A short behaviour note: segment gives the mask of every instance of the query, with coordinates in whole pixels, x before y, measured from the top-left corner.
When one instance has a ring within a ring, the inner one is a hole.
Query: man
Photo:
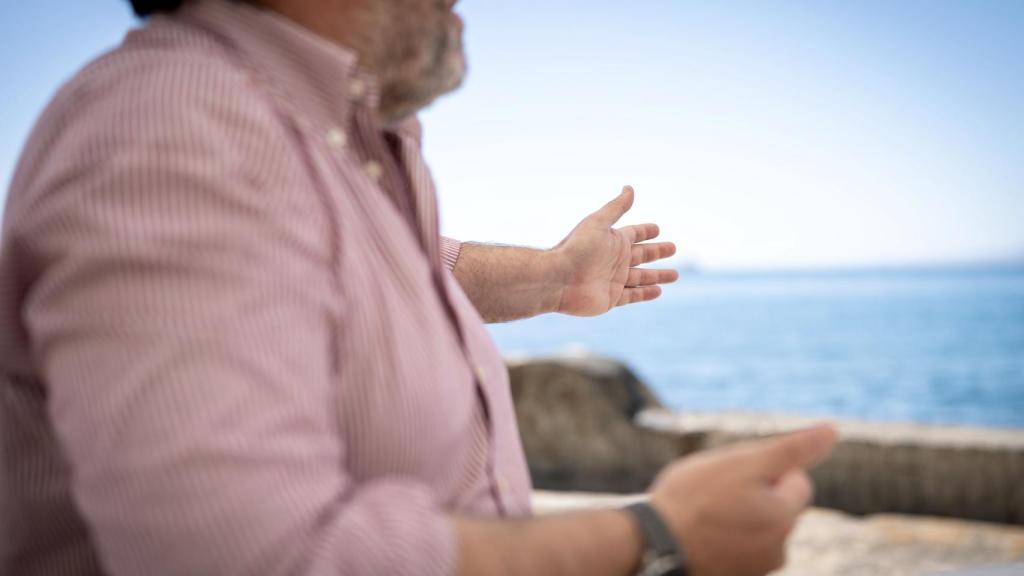
[[[464,73],[460,21],[449,2],[434,0],[198,0],[133,2],[139,14],[159,13],[64,87],[41,118],[25,149],[9,195],[0,254],[0,429],[3,440],[0,570],[5,574],[583,574],[678,573],[680,547],[692,574],[760,575],[782,564],[784,539],[812,492],[804,468],[825,457],[835,439],[831,429],[820,428],[683,460],[665,470],[652,489],[650,507],[530,519],[529,481],[515,425],[505,369],[482,324],[550,312],[587,315],[656,297],[674,272],[635,268],[672,254],[671,243],[641,244],[659,233],[653,224],[612,228],[634,201],[630,188],[578,225],[559,245],[549,251],[465,245],[438,237],[434,190],[420,153],[416,111],[459,84]],[[651,553],[672,566],[658,570]]]

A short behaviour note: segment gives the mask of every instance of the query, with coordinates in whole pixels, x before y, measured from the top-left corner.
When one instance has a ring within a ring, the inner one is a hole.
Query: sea
[[[552,314],[489,327],[499,347],[507,357],[595,354],[623,360],[672,409],[694,412],[737,411],[952,425],[1024,428],[1024,266],[961,266],[957,267],[712,273],[687,271],[655,301],[617,308],[600,317],[578,318]]]

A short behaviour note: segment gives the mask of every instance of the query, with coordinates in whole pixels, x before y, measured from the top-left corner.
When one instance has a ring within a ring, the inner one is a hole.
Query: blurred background
[[[491,327],[499,346],[509,356],[593,352],[625,360],[674,408],[690,411],[744,410],[879,420],[1024,427],[1024,34],[1024,3],[1016,1],[692,2],[682,0],[517,2],[461,0],[471,74],[463,88],[425,111],[425,151],[438,182],[445,233],[461,239],[549,247],[628,182],[637,189],[637,204],[624,223],[654,221],[681,249],[673,262],[684,274],[659,300],[590,319],[551,316]],[[5,195],[21,147],[36,117],[62,82],[137,24],[125,0],[7,3],[0,11],[0,181]]]

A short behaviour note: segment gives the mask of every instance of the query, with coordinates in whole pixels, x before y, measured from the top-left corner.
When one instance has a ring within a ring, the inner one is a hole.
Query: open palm
[[[626,226],[619,228],[612,227],[633,206],[634,190],[627,185],[620,195],[579,223],[566,238],[553,249],[559,256],[559,269],[564,281],[558,311],[569,315],[590,316],[602,314],[615,306],[651,300],[662,294],[660,284],[672,282],[678,278],[677,270],[670,269],[643,269],[638,266],[668,257],[675,253],[675,246],[672,242],[641,243],[659,236],[659,227],[652,223]]]

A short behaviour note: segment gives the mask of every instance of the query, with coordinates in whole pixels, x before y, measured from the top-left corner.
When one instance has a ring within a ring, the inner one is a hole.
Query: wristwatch
[[[685,555],[668,527],[664,522],[658,512],[647,502],[639,502],[630,505],[625,508],[635,519],[646,543],[646,548],[642,558],[642,565],[636,576],[687,576],[688,572]]]

